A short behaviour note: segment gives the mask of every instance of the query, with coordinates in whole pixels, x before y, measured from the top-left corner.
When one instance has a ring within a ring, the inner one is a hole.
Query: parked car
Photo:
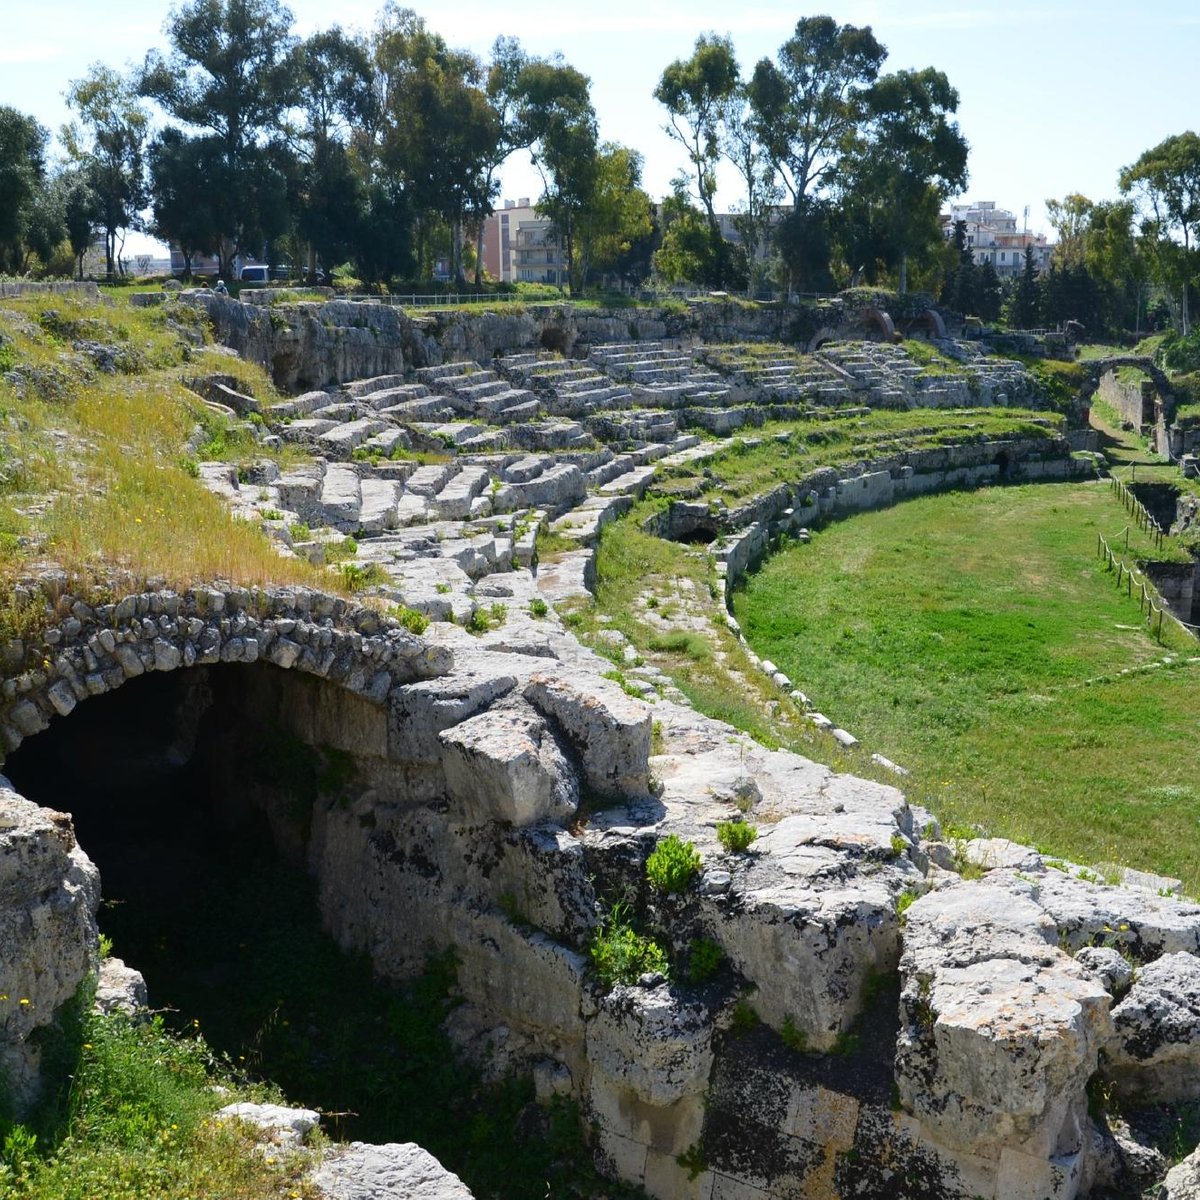
[[[270,279],[270,267],[266,264],[253,264],[242,267],[239,277],[240,282],[244,283],[267,284]]]

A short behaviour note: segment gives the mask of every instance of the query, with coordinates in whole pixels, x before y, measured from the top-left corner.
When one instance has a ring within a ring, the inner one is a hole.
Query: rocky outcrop
[[[456,1176],[443,1168],[434,1157],[413,1143],[373,1145],[356,1142],[333,1150],[308,1178],[326,1200],[471,1200],[472,1194]]]
[[[984,878],[965,881],[952,871],[935,822],[894,788],[848,776],[784,751],[772,751],[667,699],[649,708],[600,677],[606,666],[552,624],[533,634],[494,630],[490,644],[443,625],[418,640],[367,612],[312,594],[256,604],[217,588],[230,629],[206,620],[211,588],[178,599],[152,592],[115,602],[104,624],[139,634],[110,648],[73,604],[40,646],[130,649],[140,662],[194,617],[222,637],[274,635],[225,698],[234,728],[268,712],[309,746],[333,745],[354,760],[357,783],[339,796],[318,796],[301,817],[271,822],[282,847],[309,865],[326,925],[344,947],[368,953],[381,977],[400,981],[423,968],[429,946],[455,949],[461,1000],[451,1030],[468,1053],[490,1048],[492,1067],[532,1072],[542,1097],[569,1092],[579,1101],[606,1168],[661,1199],[858,1194],[948,1198],[1073,1197],[1114,1181],[1138,1155],[1088,1116],[1088,1087],[1097,1080],[1152,1100],[1192,1097],[1200,1063],[1200,907],[1153,891],[1099,886],[1008,842],[969,845]],[[8,792],[0,795],[4,938],[0,938],[0,991],[30,999],[3,1027],[3,1060],[32,1086],[37,1063],[34,1012],[50,1020],[93,965],[95,877],[64,820]],[[594,935],[617,912],[667,953],[671,978],[653,970],[609,989],[590,965]],[[646,859],[669,833],[692,843],[701,865],[680,891],[663,892],[648,881]],[[268,652],[280,639],[332,653],[328,671],[297,671]],[[389,1152],[350,1173],[378,1189],[405,1178]],[[756,825],[759,837],[740,853],[723,847],[717,826],[734,818]],[[221,653],[189,669],[215,676],[226,664]],[[160,670],[188,670],[183,657],[162,653]],[[658,721],[661,753],[651,758],[651,720]],[[20,694],[46,695],[48,677]]]
[[[576,358],[588,348],[601,343],[650,342],[667,338],[709,342],[782,341],[805,344],[819,327],[844,338],[864,336],[858,310],[836,301],[822,306],[819,313],[805,306],[749,305],[733,300],[709,299],[688,304],[685,310],[645,308],[610,311],[579,308],[568,304],[507,305],[499,301],[493,309],[439,309],[409,315],[399,307],[377,301],[359,302],[340,300],[260,307],[205,290],[183,293],[180,300],[206,309],[217,340],[270,370],[278,387],[293,393],[343,382],[469,359],[485,364],[498,354],[546,347]]]
[[[76,842],[69,815],[41,808],[18,795],[4,778],[0,776],[0,1078],[18,1114],[35,1102],[39,1090],[40,1039],[62,1019],[64,1007],[73,1001],[96,967],[98,940],[96,917],[100,896],[98,871]]]

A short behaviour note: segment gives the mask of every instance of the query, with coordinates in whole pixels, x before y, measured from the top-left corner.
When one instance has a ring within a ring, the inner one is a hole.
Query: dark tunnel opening
[[[330,684],[260,664],[206,667],[140,677],[109,695],[88,700],[9,756],[2,770],[18,791],[34,802],[73,814],[78,840],[102,871],[101,932],[112,939],[114,954],[145,974],[152,1008],[184,1035],[199,1031],[240,1077],[278,1084],[290,1102],[328,1113],[323,1126],[336,1140],[419,1143],[481,1196],[543,1195],[548,1179],[567,1187],[598,1181],[574,1103],[537,1104],[528,1078],[489,1080],[460,1057],[443,1024],[456,1008],[453,955],[431,955],[427,972],[402,988],[378,980],[367,956],[343,952],[322,929],[316,886],[305,869],[305,842],[313,813],[362,789],[348,755],[305,743],[286,726],[285,708],[333,702]]]

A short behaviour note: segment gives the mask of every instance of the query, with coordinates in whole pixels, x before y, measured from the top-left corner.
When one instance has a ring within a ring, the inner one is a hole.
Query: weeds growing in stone
[[[758,833],[757,827],[744,821],[729,821],[727,822],[718,822],[716,828],[718,839],[723,848],[729,853],[742,853],[757,839]]]
[[[711,939],[704,937],[697,937],[690,942],[688,948],[688,981],[694,984],[702,983],[718,972],[724,963],[725,957],[720,945]]]
[[[611,908],[599,926],[589,947],[589,956],[598,977],[605,987],[611,988],[619,984],[634,985],[646,973],[666,975],[670,972],[667,954],[652,938],[637,932],[633,926],[631,910],[625,902],[616,902]]]
[[[646,862],[646,875],[653,888],[666,893],[679,893],[685,891],[702,866],[702,858],[692,842],[682,840],[675,834],[671,834],[660,841]]]

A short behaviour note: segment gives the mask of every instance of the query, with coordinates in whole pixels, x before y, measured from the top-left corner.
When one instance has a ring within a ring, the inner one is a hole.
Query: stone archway
[[[1158,394],[1160,406],[1169,421],[1173,415],[1175,399],[1166,375],[1148,356],[1122,355],[1087,361],[1080,363],[1088,371],[1088,378],[1082,386],[1080,392],[1080,400],[1086,406],[1099,388],[1103,377],[1121,367],[1132,367],[1144,372],[1153,384]]]
[[[81,701],[110,692],[141,675],[207,664],[263,662],[330,680],[380,705],[395,685],[445,675],[452,669],[452,655],[443,647],[429,645],[377,611],[319,592],[290,588],[252,589],[221,585],[191,589],[181,594],[163,588],[127,595],[114,603],[92,604],[62,591],[23,589],[30,605],[42,599],[48,611],[48,629],[0,646],[0,670],[7,676],[0,705],[0,737],[7,752],[17,749],[25,738],[43,731],[54,717],[69,715]]]
[[[919,336],[931,340],[941,340],[947,338],[948,334],[945,322],[940,312],[933,308],[927,308],[918,315],[906,319],[902,319],[900,323],[905,336]]]

